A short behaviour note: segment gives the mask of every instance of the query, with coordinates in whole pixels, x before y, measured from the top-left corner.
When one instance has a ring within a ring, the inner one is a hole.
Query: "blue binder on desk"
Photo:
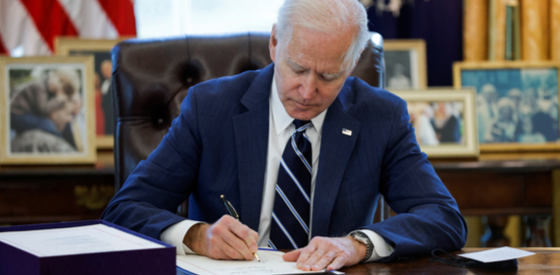
[[[16,274],[20,275],[73,274],[159,274],[166,275],[176,274],[176,250],[173,246],[103,220],[92,220],[90,221],[81,221],[5,227],[0,227],[0,274],[7,275]]]

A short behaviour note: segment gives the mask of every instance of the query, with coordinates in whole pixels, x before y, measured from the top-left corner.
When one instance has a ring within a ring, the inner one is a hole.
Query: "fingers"
[[[299,254],[297,261],[297,267],[304,271],[317,271],[326,269],[331,270],[337,270],[344,266],[349,266],[357,263],[362,259],[358,259],[354,246],[351,240],[347,238],[333,238],[315,237],[306,247],[295,251],[291,255],[285,254],[284,261],[287,258],[292,259]]]
[[[214,224],[208,228],[207,232],[208,246],[208,255],[210,258],[221,259],[241,259],[250,260],[254,259],[253,253],[257,251],[258,234],[245,225],[236,220],[229,215],[224,216]]]
[[[301,253],[301,251],[299,248],[298,250],[294,250],[284,254],[283,255],[282,257],[284,261],[290,262],[294,262],[297,261]]]

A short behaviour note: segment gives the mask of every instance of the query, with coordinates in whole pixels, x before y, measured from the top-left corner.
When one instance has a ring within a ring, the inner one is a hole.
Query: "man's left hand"
[[[298,268],[304,271],[317,271],[326,269],[331,270],[337,270],[344,266],[351,266],[360,262],[366,256],[366,246],[349,236],[347,237],[334,238],[322,237],[314,237],[307,246],[290,252],[283,255],[283,260],[291,262],[297,261],[297,268]]]

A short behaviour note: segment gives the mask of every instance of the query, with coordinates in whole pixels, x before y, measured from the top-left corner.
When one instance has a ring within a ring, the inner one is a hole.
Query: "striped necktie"
[[[270,245],[276,249],[295,249],[306,246],[308,242],[310,215],[310,195],[312,172],[312,152],[311,143],[305,133],[305,130],[312,125],[310,121],[293,120],[296,130],[288,141],[283,153],[278,174],[278,178],[276,186],[276,192],[272,217],[270,239]]]

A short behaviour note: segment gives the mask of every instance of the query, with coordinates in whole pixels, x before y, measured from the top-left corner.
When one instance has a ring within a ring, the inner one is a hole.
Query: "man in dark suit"
[[[336,269],[363,261],[388,261],[402,257],[429,253],[433,249],[455,250],[463,247],[466,236],[466,226],[454,200],[436,174],[417,144],[404,101],[387,91],[371,87],[361,80],[349,77],[369,37],[365,9],[356,0],[287,0],[279,11],[279,18],[272,31],[269,48],[273,63],[264,69],[208,81],[192,87],[181,106],[181,114],[173,122],[169,132],[147,160],[141,162],[106,209],[103,218],[177,246],[180,254],[193,252],[217,259],[251,259],[258,246],[272,245],[278,248],[297,248],[283,256],[286,261],[297,261],[298,269],[307,270]],[[383,222],[372,224],[374,211],[380,194],[384,196],[397,215]],[[291,199],[280,183],[285,173],[307,201],[307,210],[301,213],[300,202]],[[220,197],[223,193],[240,215],[239,221],[228,216]],[[284,158],[291,149],[308,168],[292,170],[292,163]],[[189,196],[189,220],[174,214],[177,206]],[[285,212],[297,218],[296,226],[282,226]],[[286,202],[289,211],[279,210],[280,202]],[[305,234],[291,233],[303,229]],[[307,180],[310,186],[302,188]]]

